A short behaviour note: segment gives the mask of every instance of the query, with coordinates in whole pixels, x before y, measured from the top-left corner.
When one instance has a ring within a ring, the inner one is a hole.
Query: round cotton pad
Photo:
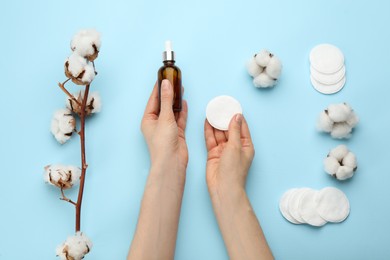
[[[310,68],[311,76],[318,82],[325,85],[332,85],[338,83],[345,75],[346,71],[345,66],[341,66],[343,67],[338,71],[332,74],[324,74],[320,72],[319,72],[311,66]]]
[[[340,49],[333,45],[329,44],[320,44],[313,48],[310,53],[310,58],[311,66],[321,73],[328,74],[332,74],[340,70],[344,64],[344,56]]]
[[[327,187],[319,191],[315,199],[315,203],[318,204],[316,208],[319,215],[324,219],[330,222],[341,222],[345,220],[348,216],[350,211],[350,205],[348,199],[344,193],[340,190],[336,188],[332,187]]]
[[[303,192],[303,193],[300,199],[298,208],[300,216],[301,216],[304,221],[310,225],[319,227],[322,226],[328,222],[322,218],[318,213],[316,209],[316,201],[315,201],[318,191],[312,189],[308,189]]]
[[[216,97],[209,102],[206,109],[206,117],[211,126],[217,129],[225,131],[228,130],[229,124],[233,116],[238,113],[242,114],[242,109],[240,104],[237,100],[230,96],[223,95]]]
[[[288,210],[289,199],[291,194],[297,190],[298,189],[290,189],[283,194],[279,202],[279,209],[284,218],[288,220],[290,222],[294,224],[302,224],[299,222],[291,216]]]
[[[312,77],[314,76],[310,76],[311,83],[316,90],[321,93],[326,94],[332,94],[337,92],[341,90],[344,86],[346,82],[346,77],[344,76],[340,81],[333,85],[326,85],[319,82]]]
[[[303,194],[308,188],[300,188],[302,189],[297,189],[295,192],[294,190],[290,196],[288,206],[288,210],[291,216],[297,221],[301,223],[306,223],[299,213],[299,203],[300,199]]]

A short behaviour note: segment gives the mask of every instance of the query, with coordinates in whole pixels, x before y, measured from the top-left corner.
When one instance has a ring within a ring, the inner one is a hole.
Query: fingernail
[[[241,114],[237,114],[235,118],[236,122],[238,122],[240,125],[242,122],[242,115]]]
[[[162,89],[166,91],[167,90],[169,90],[170,85],[168,80],[166,79],[165,78],[162,82]]]

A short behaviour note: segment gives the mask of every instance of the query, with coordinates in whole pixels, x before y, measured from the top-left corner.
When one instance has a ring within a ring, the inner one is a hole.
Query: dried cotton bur
[[[253,83],[256,87],[261,88],[267,88],[275,86],[280,75],[281,74],[282,66],[280,59],[273,54],[266,50],[262,50],[256,54],[248,61],[247,66],[248,73],[253,77]]]
[[[81,167],[69,165],[55,164],[49,165],[44,168],[44,178],[45,182],[60,189],[61,193],[61,200],[68,202],[74,206],[76,213],[75,230],[76,232],[74,236],[70,236],[62,245],[58,246],[56,253],[61,259],[70,260],[81,260],[89,252],[92,246],[92,242],[84,233],[80,232],[81,216],[81,206],[82,202],[85,178],[87,167],[85,145],[85,118],[101,111],[101,99],[98,92],[89,92],[90,86],[92,82],[97,74],[94,62],[98,56],[101,45],[100,35],[95,29],[88,29],[79,31],[74,37],[71,42],[71,46],[72,54],[65,60],[64,69],[67,80],[58,84],[59,86],[67,96],[65,103],[66,108],[60,109],[55,112],[51,124],[51,132],[55,138],[60,144],[64,144],[73,136],[78,134],[80,138],[81,150]],[[80,183],[77,201],[74,201],[66,197],[64,191],[73,187]],[[70,81],[82,87],[77,93],[72,94],[66,89],[65,84]],[[76,118],[79,118],[80,124],[80,129],[76,131]]]

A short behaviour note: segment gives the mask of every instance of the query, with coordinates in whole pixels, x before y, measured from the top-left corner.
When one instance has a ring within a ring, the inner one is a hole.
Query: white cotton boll
[[[259,66],[256,62],[255,57],[252,57],[247,63],[247,68],[248,72],[251,76],[255,78],[263,72],[263,68]]]
[[[70,165],[68,166],[63,165],[59,164],[54,164],[56,165],[49,165],[44,168],[44,180],[51,185],[58,187],[62,189],[68,189],[77,184],[79,181],[81,174],[81,169],[75,166]]]
[[[87,84],[89,84],[94,79],[95,75],[95,71],[92,63],[88,63],[84,68],[84,73],[81,79],[81,81]]]
[[[348,148],[344,145],[340,145],[335,148],[331,150],[328,156],[324,161],[325,171],[334,177],[339,180],[345,180],[352,177],[357,166],[356,158],[354,154],[348,150]]]
[[[337,171],[340,166],[340,164],[339,162],[336,158],[329,156],[325,158],[323,164],[324,162],[324,168],[327,173],[333,176]]]
[[[97,113],[101,111],[102,103],[101,98],[99,92],[95,91],[93,92],[89,92],[88,98],[85,111],[86,111],[86,115],[88,116],[94,113]],[[81,114],[81,107],[74,101],[68,98],[67,97],[65,103],[67,108],[77,114]],[[83,102],[84,95],[84,91],[80,91],[78,92],[73,94],[73,95],[81,105],[82,101]]]
[[[75,34],[71,42],[71,50],[77,53],[81,56],[86,58],[92,61],[97,57],[97,53],[99,52],[101,45],[100,33],[93,29],[85,29],[87,30],[82,30]]]
[[[61,144],[63,144],[67,142],[71,137],[70,135],[67,135],[61,132],[58,132],[58,133],[54,135],[54,136],[58,143],[59,142]]]
[[[350,116],[346,122],[353,128],[358,124],[359,120],[359,119],[354,111],[352,111],[350,115]]]
[[[71,78],[72,77],[77,78],[83,72],[85,67],[87,64],[87,60],[81,56],[77,53],[72,53],[67,59],[65,63],[66,67],[66,68],[70,74],[71,75],[66,75]]]
[[[273,55],[267,50],[263,49],[263,50],[256,54],[255,59],[257,64],[262,67],[266,67],[268,64],[270,60]]]
[[[356,170],[357,166],[357,160],[355,155],[351,152],[349,152],[342,160],[342,164],[346,166],[350,167],[354,170]]]
[[[352,168],[348,166],[340,166],[337,171],[336,174],[336,178],[339,180],[344,180],[348,179],[352,177],[354,173],[353,168]]]
[[[50,165],[46,171],[44,172],[48,174],[49,181],[51,185],[56,185],[53,183],[56,183],[61,180],[66,180],[67,178],[66,171],[66,167],[63,165],[58,164],[54,165]]]
[[[74,166],[71,165],[66,167],[67,172],[70,173],[71,177],[71,182],[72,186],[77,185],[79,182],[81,175],[81,169],[75,166]]]
[[[347,123],[343,122],[341,123],[334,123],[333,130],[332,128],[331,135],[332,137],[338,139],[349,138],[351,133],[352,129]]]
[[[69,109],[60,109],[55,112],[51,123],[51,131],[52,133],[59,143],[63,144],[64,143],[70,138],[75,128],[76,122],[74,117]]]
[[[344,103],[339,103],[341,104],[332,104],[328,106],[328,114],[331,119],[335,122],[343,122],[348,120],[350,116],[352,111],[349,105],[348,105]]]
[[[89,110],[90,108],[90,113],[97,113],[101,111],[101,108],[102,104],[99,92],[95,91],[96,92],[91,92],[88,97],[87,103]]]
[[[253,83],[256,87],[260,88],[264,88],[273,87],[275,84],[276,86],[276,80],[272,79],[269,75],[263,72],[264,73],[262,73],[253,79]]]
[[[84,233],[80,232],[76,232],[76,234],[77,235],[68,237],[66,241],[61,245],[57,247],[56,252],[57,256],[64,260],[71,260],[69,259],[79,260],[83,259],[85,255],[89,253],[92,247],[93,246],[91,241]]]
[[[329,133],[332,131],[334,122],[331,120],[326,111],[322,111],[317,122],[317,129],[321,131]]]
[[[266,72],[270,77],[274,79],[278,79],[280,75],[282,68],[282,64],[279,58],[274,55],[270,60],[267,66],[266,67]]]
[[[336,160],[341,161],[349,152],[347,146],[343,145],[338,145],[338,146],[331,150],[329,154],[329,156],[334,157]]]

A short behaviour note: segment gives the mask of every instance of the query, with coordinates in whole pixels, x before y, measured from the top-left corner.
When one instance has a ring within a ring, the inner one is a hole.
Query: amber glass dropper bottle
[[[165,50],[163,53],[163,66],[159,69],[158,74],[158,78],[159,100],[159,107],[161,104],[161,100],[160,96],[161,92],[161,83],[164,79],[168,79],[172,85],[174,93],[173,102],[173,108],[172,106],[174,112],[180,112],[182,109],[182,96],[181,71],[175,64],[175,54],[172,49],[172,45],[171,41],[165,41]]]

